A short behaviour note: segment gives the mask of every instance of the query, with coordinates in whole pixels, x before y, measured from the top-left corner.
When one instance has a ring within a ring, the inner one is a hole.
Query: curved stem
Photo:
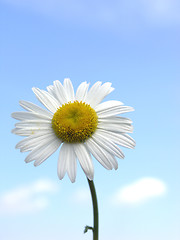
[[[96,193],[95,188],[93,181],[92,181],[87,178],[91,193],[92,200],[93,206],[93,213],[94,219],[93,234],[93,240],[98,240],[98,206]]]

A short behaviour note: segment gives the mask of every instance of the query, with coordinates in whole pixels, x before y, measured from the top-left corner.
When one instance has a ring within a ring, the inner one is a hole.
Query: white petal
[[[61,141],[57,138],[52,141],[48,141],[48,139],[46,143],[44,143],[40,144],[30,152],[28,156],[25,158],[25,162],[30,162],[34,160],[35,160],[34,165],[37,166],[41,164],[44,161],[57,150],[61,143]]]
[[[62,85],[60,81],[57,80],[53,82],[54,84],[54,90],[58,100],[60,101],[58,102],[62,105],[68,102],[68,100],[66,92],[63,85]]]
[[[94,84],[94,88],[93,86],[91,91],[91,88],[88,94],[87,100],[88,102],[93,108],[97,106],[108,94],[114,90],[115,89],[111,87],[112,84],[108,82],[104,83],[101,87],[101,83],[100,85],[99,82],[96,84]]]
[[[28,131],[28,129],[32,131],[40,129],[48,129],[52,128],[52,125],[50,121],[43,121],[37,120],[39,121],[35,120],[36,121],[32,120],[30,121],[22,121],[15,124],[15,127],[18,128],[27,129]]]
[[[52,124],[52,120],[50,119],[39,119],[35,118],[37,119],[30,119],[22,120],[14,125],[20,126],[21,124],[23,128],[24,127],[25,127],[29,125],[29,126],[31,125],[46,124]]]
[[[37,147],[38,145],[42,145],[48,143],[46,142],[51,142],[56,139],[57,139],[57,138],[54,133],[50,133],[52,134],[35,134],[24,139],[19,142],[16,146],[16,148],[20,148],[21,152],[29,151]]]
[[[107,153],[104,149],[99,146],[92,138],[89,138],[86,142],[88,148],[91,153],[99,162],[99,163],[107,169],[112,169],[112,165],[108,158],[107,157],[106,153]]]
[[[98,118],[106,118],[114,116],[122,113],[129,112],[135,110],[131,107],[127,106],[122,106],[122,103],[118,101],[113,101],[113,100],[111,101],[107,101],[100,104],[96,107],[95,106],[95,110],[98,116]]]
[[[51,118],[48,116],[43,115],[33,112],[15,112],[11,114],[12,117],[18,120],[39,120],[37,119],[42,120],[51,121],[52,117]]]
[[[102,118],[98,119],[98,122],[106,123],[119,124],[123,123],[127,124],[131,124],[132,122],[132,120],[128,118],[117,116],[111,116],[113,117],[106,118]]]
[[[91,157],[89,152],[86,148],[85,144],[83,143],[76,143],[78,144],[74,144],[74,150],[77,157],[79,161],[82,168],[89,180],[93,180],[94,174],[94,169]]]
[[[64,142],[60,150],[57,169],[58,176],[60,180],[64,178],[62,177],[64,177],[67,170],[68,157],[67,157],[69,145],[65,143]]]
[[[62,104],[60,103],[59,102],[55,91],[55,87],[52,85],[50,85],[46,87],[47,90],[49,94],[50,94],[57,100],[60,105]]]
[[[92,86],[87,94],[86,101],[86,103],[90,104],[92,102],[93,98],[96,98],[99,93],[99,90],[101,86],[102,82],[98,82],[100,81],[97,82]]]
[[[131,107],[127,106],[122,106],[118,108],[113,108],[110,110],[99,113],[98,114],[98,118],[104,118],[120,114],[133,111],[135,110]]]
[[[55,87],[57,86],[51,85],[50,84],[47,88],[47,90],[58,102],[60,108],[65,101],[66,103],[66,97],[65,100],[62,98],[63,97],[59,95],[59,90]],[[57,80],[53,82],[55,83],[56,81],[59,82],[58,80]],[[61,86],[63,85],[61,84],[60,84]]]
[[[64,84],[62,85],[64,85],[64,89],[65,89],[68,102],[71,101],[71,102],[74,101],[75,97],[74,96],[74,90],[71,80],[69,78],[65,78],[64,80]]]
[[[47,92],[43,90],[41,90],[37,88],[32,88],[33,91],[38,99],[47,109],[53,113],[56,112],[57,108],[58,110],[59,105],[58,101],[50,94]]]
[[[118,124],[104,123],[100,122],[102,123],[98,123],[98,129],[103,129],[108,131],[124,133],[132,133],[133,131],[133,126],[128,124]]]
[[[124,158],[124,155],[117,145],[112,141],[104,136],[102,133],[98,133],[98,129],[92,136],[93,140],[107,151],[111,154],[112,154],[120,158]]]
[[[100,130],[99,128],[98,133],[104,134],[103,135],[111,140],[115,143],[124,147],[130,148],[134,148],[135,146],[135,141],[130,136],[125,134],[119,133],[110,132],[105,130]]]
[[[26,129],[15,128],[14,130],[13,128],[11,132],[14,134],[21,136],[28,136],[33,135],[39,133],[43,134],[43,133],[52,132],[52,129],[45,129],[47,130],[43,129],[38,129],[34,130]]]
[[[56,98],[54,95],[54,86],[52,85],[50,85],[46,87],[47,91]]]
[[[43,162],[49,157],[58,149],[61,144],[61,141],[59,139],[55,139],[57,140],[52,141],[43,151],[39,158],[34,162],[34,166],[38,166]]]
[[[119,107],[123,105],[123,103],[119,101],[113,100],[109,100],[111,101],[107,101],[100,104],[95,107],[95,111],[98,113],[105,111],[110,110],[113,108]]]
[[[118,168],[118,163],[116,159],[113,155],[106,151],[106,155],[107,157],[110,161],[114,169],[117,170]]]
[[[34,112],[39,115],[44,116],[46,116],[48,118],[52,118],[52,113],[38,106],[37,105],[27,101],[22,100],[20,101],[19,102],[20,106],[22,107],[26,110],[31,111],[29,112]]]
[[[131,148],[134,148],[136,144],[135,140],[130,136],[127,134],[121,134],[121,138],[123,139],[130,144],[131,144]]]
[[[86,98],[88,90],[89,84],[85,83],[87,82],[82,82],[79,86],[76,92],[76,100],[79,101],[85,102],[86,100]]]
[[[71,182],[75,182],[76,176],[76,170],[77,166],[76,157],[73,146],[72,145],[74,144],[71,144],[63,143],[63,146],[61,148],[58,161],[58,168],[57,166],[58,171],[58,175],[61,181],[65,175],[66,171],[67,171],[69,177],[71,181]]]
[[[76,156],[74,151],[74,147],[72,145],[74,144],[68,144],[69,146],[68,145],[67,160],[67,172],[70,179],[72,183],[75,182],[76,176],[77,167],[77,163]]]

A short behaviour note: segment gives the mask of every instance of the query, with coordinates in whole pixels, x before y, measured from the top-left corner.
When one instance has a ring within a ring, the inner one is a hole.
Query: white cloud
[[[53,193],[57,191],[57,186],[51,181],[46,179],[42,179],[30,184],[24,185],[4,193],[0,196],[0,214],[7,215],[11,215],[33,213],[37,211],[42,210],[47,207],[49,203],[48,198],[48,194]]]
[[[154,178],[148,178],[146,177],[132,183],[120,189],[113,197],[113,202],[116,204],[121,204],[123,203],[128,204],[132,204],[141,203],[154,197],[157,197],[162,195],[165,194],[167,189],[165,183],[162,181],[158,179]]]
[[[85,204],[91,202],[91,197],[90,192],[88,188],[80,188],[78,189],[74,192],[74,193],[72,198],[74,202],[75,201],[77,203],[81,204]]]
[[[179,13],[180,3],[178,0],[148,0],[150,1],[145,0],[141,0],[142,4],[142,7],[143,5],[145,9],[145,13],[147,17],[148,18],[152,21],[157,22],[162,22],[162,20],[165,24],[170,23],[180,22],[180,17]]]

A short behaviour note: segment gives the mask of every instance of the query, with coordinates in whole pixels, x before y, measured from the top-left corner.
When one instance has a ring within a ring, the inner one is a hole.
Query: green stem
[[[92,181],[87,178],[91,193],[92,200],[93,206],[93,213],[94,219],[93,234],[93,240],[98,240],[98,206],[96,192],[95,187],[93,181]]]

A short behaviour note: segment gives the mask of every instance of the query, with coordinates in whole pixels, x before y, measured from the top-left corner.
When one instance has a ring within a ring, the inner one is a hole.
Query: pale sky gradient
[[[134,132],[131,136],[136,140],[137,145],[134,150],[121,148],[125,155],[125,160],[118,160],[119,166],[118,171],[107,171],[94,159],[95,175],[94,181],[96,186],[99,204],[100,224],[100,240],[170,240],[180,240],[180,194],[179,190],[180,174],[180,146],[179,136],[180,132],[180,44],[180,17],[179,12],[180,4],[178,0],[93,1],[71,0],[53,1],[17,0],[2,0],[0,4],[0,27],[1,31],[0,46],[1,112],[1,133],[2,137],[0,159],[1,163],[0,186],[0,240],[57,240],[61,239],[86,240],[92,239],[91,231],[83,235],[84,225],[92,225],[92,206],[87,181],[82,170],[78,165],[77,180],[73,185],[67,176],[61,181],[57,178],[57,167],[58,151],[36,169],[32,163],[25,164],[24,160],[27,154],[15,149],[15,145],[21,138],[10,133],[16,121],[10,117],[12,112],[22,110],[18,103],[19,100],[32,101],[40,106],[31,89],[33,87],[44,89],[56,79],[63,81],[67,76],[71,79],[76,90],[81,81],[86,81],[92,84],[97,81],[110,82],[115,89],[105,100],[120,100],[126,105],[136,108],[134,112],[123,115],[133,120]]]

